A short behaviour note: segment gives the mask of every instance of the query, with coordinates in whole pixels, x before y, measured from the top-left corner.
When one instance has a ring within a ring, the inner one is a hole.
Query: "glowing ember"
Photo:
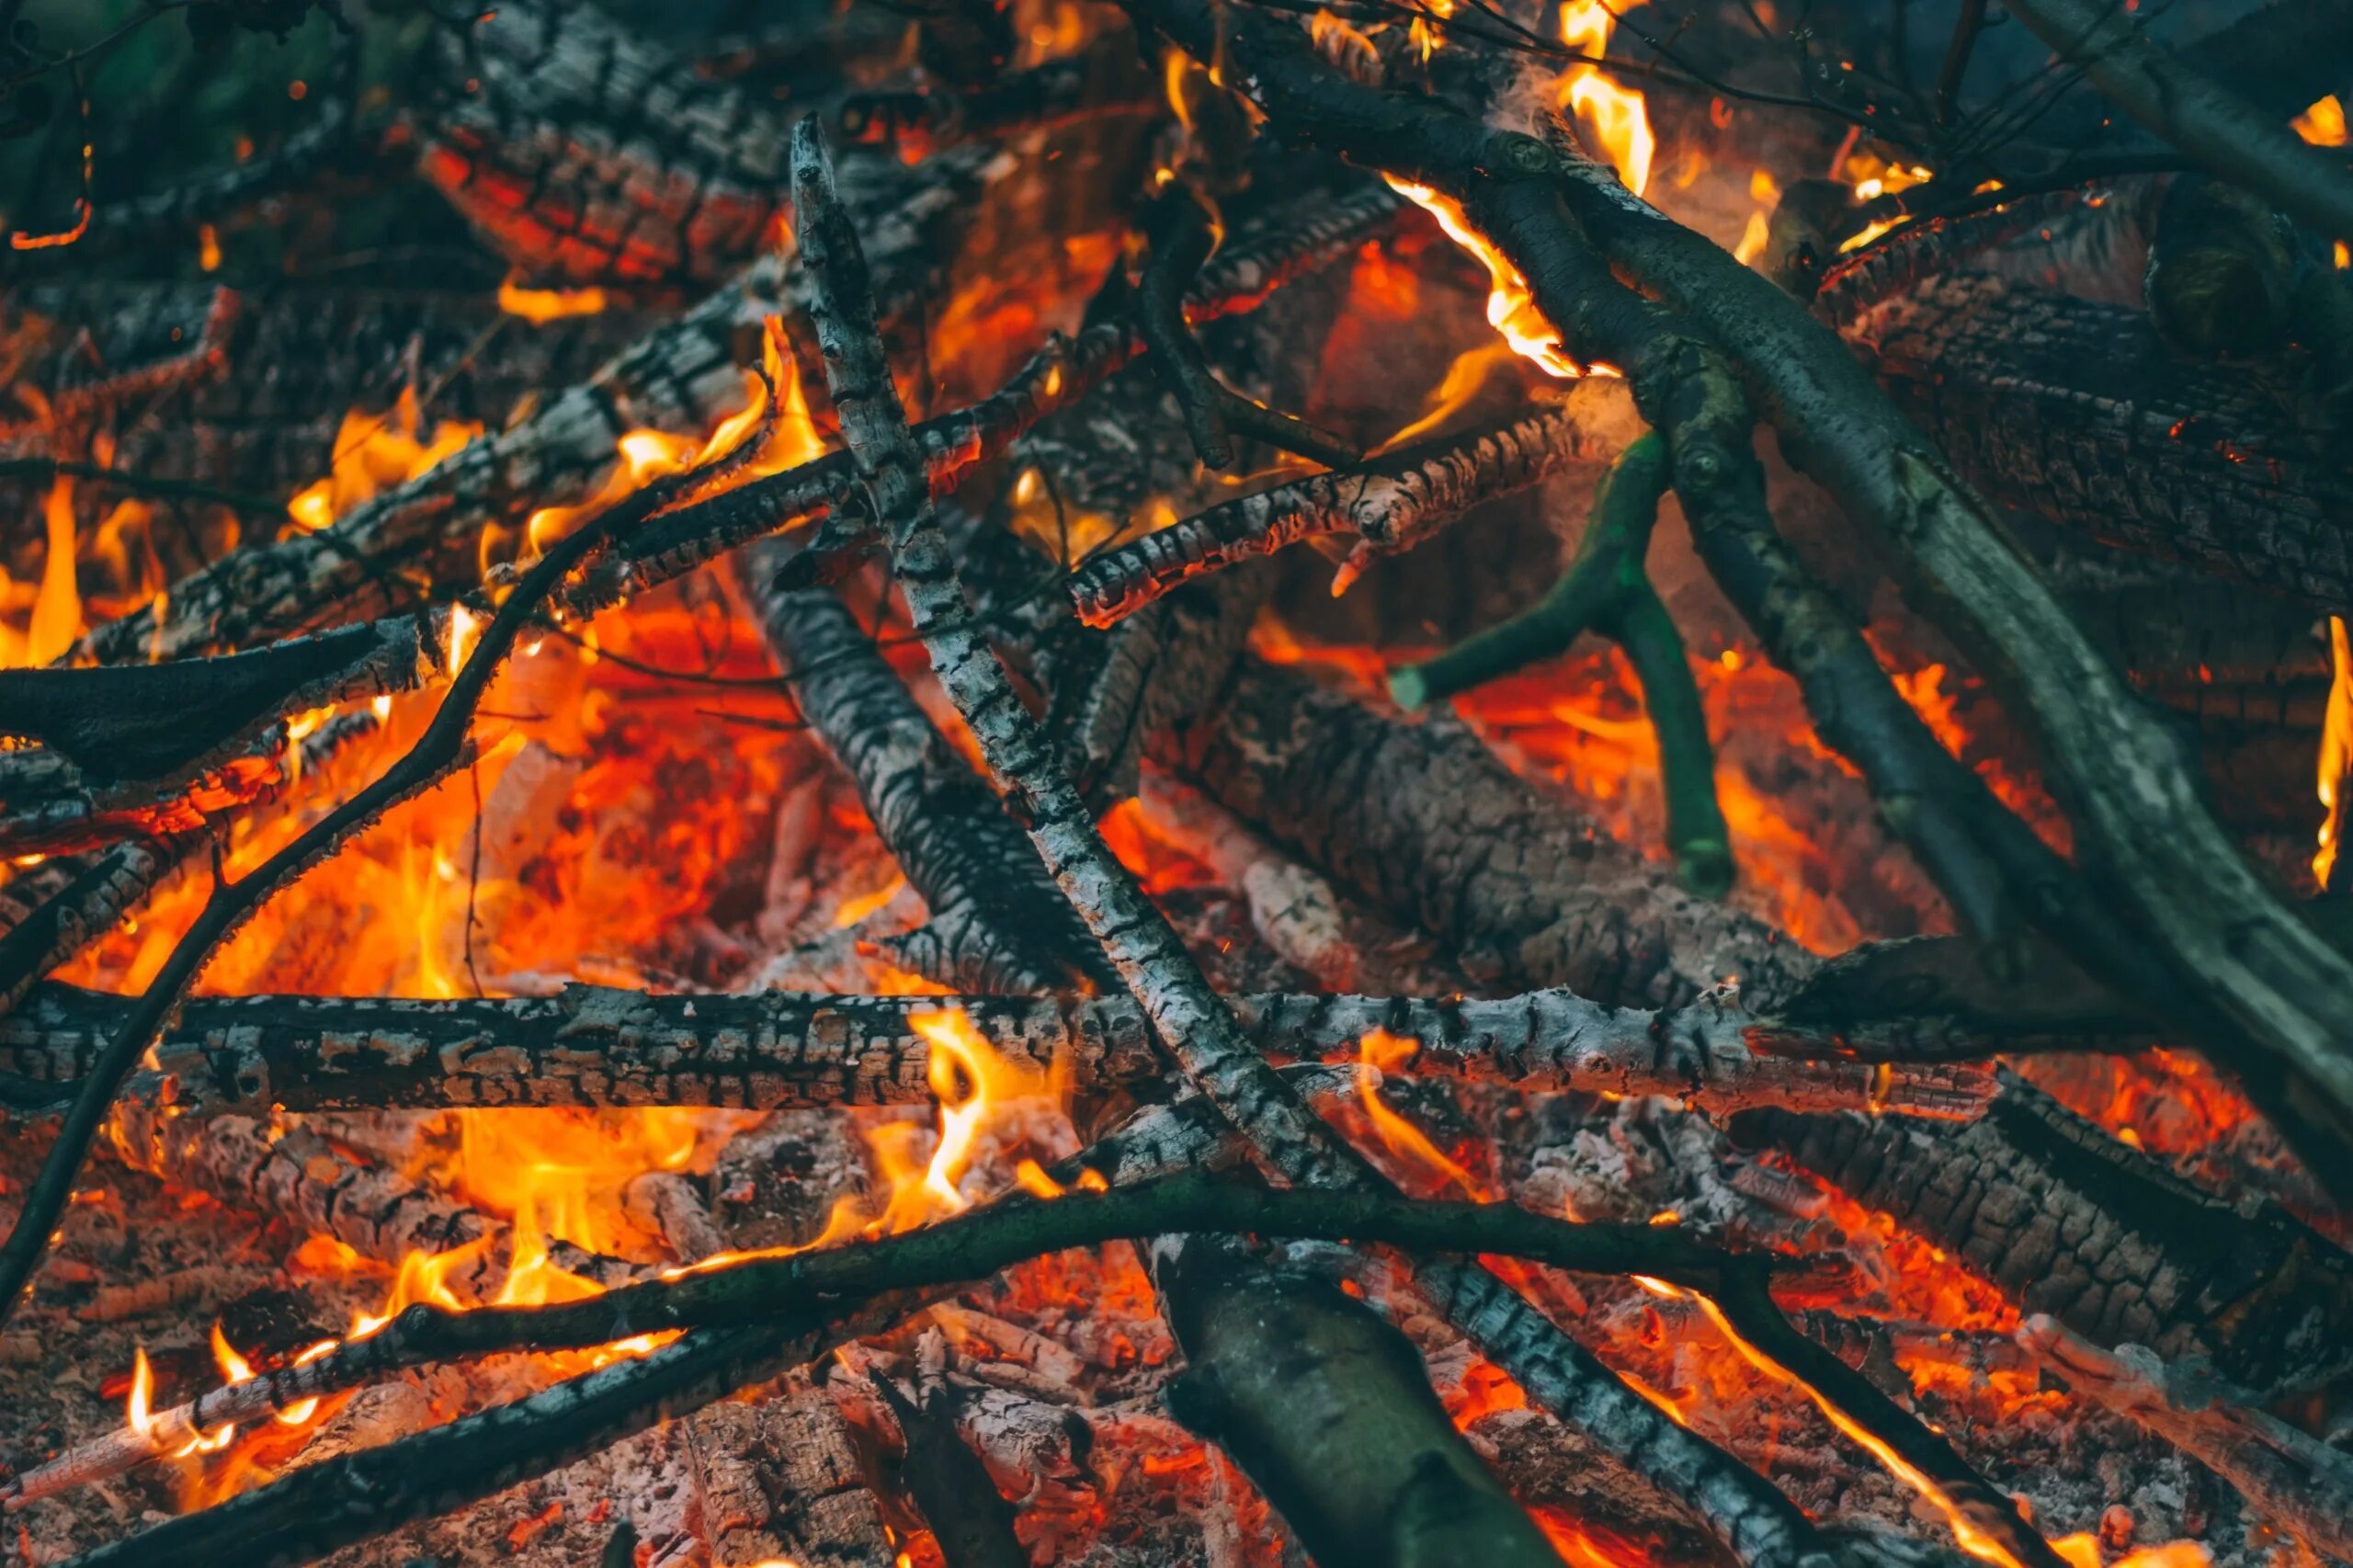
[[[2291,122],[2292,127],[2303,140],[2314,145],[2331,147],[2346,147],[2348,139],[2347,115],[2341,100],[2333,95],[2317,100]]]
[[[498,288],[497,301],[502,311],[536,324],[563,318],[600,313],[608,308],[607,293],[599,287],[547,289],[526,287],[516,275],[510,275]]]

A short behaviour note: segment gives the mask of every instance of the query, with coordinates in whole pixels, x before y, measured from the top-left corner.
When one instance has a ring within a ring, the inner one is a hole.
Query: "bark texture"
[[[1167,1071],[1142,1009],[1128,997],[890,997],[766,994],[676,996],[573,985],[552,998],[440,1002],[295,997],[192,998],[156,1048],[158,1073],[141,1097],[192,1111],[259,1104],[302,1109],[569,1105],[710,1105],[759,1109],[928,1103],[928,1051],[914,1017],[958,1007],[1003,1055],[1042,1070],[1060,1060],[1081,1089],[1140,1085]],[[1267,1056],[1354,1059],[1358,1040],[1375,1028],[1420,1042],[1408,1072],[1510,1084],[1530,1093],[1563,1089],[1683,1097],[1713,1115],[1755,1106],[1821,1108],[1867,1106],[1927,1116],[1973,1116],[1992,1089],[1983,1070],[1967,1064],[1879,1071],[1861,1063],[1752,1052],[1744,1042],[1757,1021],[1713,999],[1665,1012],[1610,1009],[1560,990],[1493,1000],[1277,994],[1227,998],[1244,1036]],[[0,1026],[0,1063],[24,1098],[74,1083],[109,1037],[123,1004],[99,994],[48,985]],[[1868,1033],[1846,1021],[1838,1040]]]
[[[773,584],[779,555],[765,545],[750,552],[745,585],[804,718],[849,775],[880,836],[927,907],[928,918],[920,929],[885,944],[904,966],[942,984],[972,991],[1020,993],[1116,983],[1069,904],[1048,878],[1027,837],[986,783],[932,722],[832,589],[779,589]]]
[[[1473,979],[1511,989],[1563,986],[1605,1006],[1672,1006],[1736,979],[1747,1006],[1767,1012],[1813,966],[1810,955],[1760,923],[1677,890],[1567,805],[1512,773],[1463,723],[1444,715],[1413,725],[1317,686],[1296,671],[1246,660],[1213,712],[1172,738],[1168,757],[1222,803],[1399,923],[1422,928],[1449,945]]]
[[[2099,1345],[2144,1344],[2169,1357],[2200,1350],[2233,1381],[2262,1389],[2322,1382],[2353,1359],[2353,1258],[2274,1207],[2245,1212],[2191,1187],[2006,1071],[2002,1090],[1981,1120],[1950,1130],[1843,1116],[1807,1117],[1764,1111],[1735,1119],[1735,1136],[1770,1147],[1966,1260],[2031,1312],[2046,1312]]]
[[[2256,385],[2225,369],[2182,359],[2165,349],[2143,312],[2073,299],[1978,274],[1939,278],[1869,312],[1847,330],[1898,402],[1927,428],[1967,477],[1995,498],[2108,543],[2179,560],[2326,609],[2353,606],[2353,464],[2318,454]]]

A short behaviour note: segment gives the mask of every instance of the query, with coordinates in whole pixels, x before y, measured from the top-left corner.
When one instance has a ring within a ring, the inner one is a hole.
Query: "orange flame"
[[[496,299],[501,310],[536,325],[562,318],[600,313],[608,308],[608,299],[602,287],[545,289],[526,287],[517,275],[510,274],[500,285]]]
[[[1491,290],[1486,312],[1489,323],[1517,352],[1556,378],[1572,379],[1587,373],[1587,369],[1564,353],[1558,333],[1538,310],[1524,277],[1484,235],[1472,226],[1458,201],[1429,187],[1383,174],[1390,186],[1431,214],[1452,241],[1483,263],[1490,273]]]
[[[2317,760],[2317,795],[2326,813],[2318,833],[2318,848],[2311,864],[2316,881],[2325,887],[2337,855],[2345,801],[2345,782],[2353,767],[2353,644],[2349,644],[2347,624],[2341,617],[2330,617],[2330,638],[2333,671]]]
[[[1646,187],[1657,148],[1643,94],[1608,79],[1597,65],[1581,62],[1571,64],[1554,85],[1555,108],[1564,114],[1574,113],[1586,124],[1628,188],[1639,197]],[[1563,43],[1597,60],[1605,55],[1616,18],[1607,0],[1562,0],[1558,28]]]
[[[1421,1171],[1432,1173],[1474,1198],[1487,1197],[1477,1178],[1464,1166],[1437,1148],[1420,1128],[1388,1107],[1377,1095],[1382,1074],[1408,1063],[1420,1051],[1419,1040],[1376,1028],[1360,1038],[1355,1079],[1362,1107],[1381,1140],[1394,1156]]]
[[[437,422],[428,438],[420,438],[422,414],[414,386],[404,390],[390,414],[375,416],[355,408],[345,415],[335,441],[330,475],[306,487],[289,503],[288,512],[297,526],[308,532],[322,529],[377,494],[430,471],[483,433],[482,425],[451,419]]]

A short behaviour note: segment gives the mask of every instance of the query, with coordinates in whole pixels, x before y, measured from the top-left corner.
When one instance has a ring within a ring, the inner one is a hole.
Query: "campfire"
[[[860,0],[775,7],[513,0],[490,8],[129,1],[10,27],[4,544],[0,556],[0,1544],[9,1562],[800,1568],[1199,1563],[2283,1568],[2353,1559],[2353,953],[2339,849],[2353,746],[2351,27],[2337,7],[1957,0],[1904,7],[1555,0]]]

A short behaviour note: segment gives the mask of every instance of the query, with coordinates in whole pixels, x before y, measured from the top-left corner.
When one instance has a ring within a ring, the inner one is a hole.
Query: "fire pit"
[[[1921,7],[931,0],[762,8],[521,0],[482,14],[206,1],[16,32],[9,257],[0,701],[0,1547],[11,1562],[656,1565],[1688,1563],[2153,1568],[2353,1561],[2353,945],[2336,847],[2352,748],[2352,181],[2345,151],[2353,29],[2326,8],[1963,0]],[[176,120],[190,133],[149,170],[125,155]]]

